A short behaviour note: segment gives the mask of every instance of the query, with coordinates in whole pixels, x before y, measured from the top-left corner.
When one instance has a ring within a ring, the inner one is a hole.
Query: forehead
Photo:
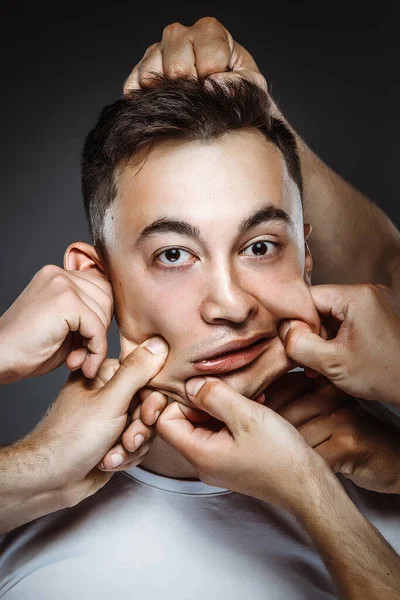
[[[250,129],[231,132],[211,141],[192,141],[170,140],[156,144],[142,162],[134,161],[120,167],[117,179],[117,197],[107,212],[104,228],[109,230],[118,222],[119,233],[129,229],[129,236],[139,232],[151,222],[165,216],[177,218],[194,223],[200,228],[235,225],[251,212],[269,203],[287,211],[295,223],[302,220],[301,202],[298,188],[290,177],[282,153],[260,132]]]

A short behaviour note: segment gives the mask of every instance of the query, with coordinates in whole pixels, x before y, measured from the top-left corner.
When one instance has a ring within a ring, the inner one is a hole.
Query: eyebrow
[[[267,205],[256,212],[241,222],[239,229],[241,233],[245,233],[260,224],[271,221],[285,223],[293,227],[293,222],[291,218],[287,212],[282,209],[277,207],[273,205]]]
[[[145,240],[155,235],[163,233],[176,233],[182,235],[184,235],[200,240],[200,230],[196,227],[186,222],[165,217],[158,219],[143,229],[135,243],[135,248]]]
[[[196,239],[201,240],[200,231],[198,227],[194,226],[187,222],[164,217],[158,219],[143,229],[135,243],[136,248],[147,239],[155,235],[165,233],[175,233]],[[273,221],[285,223],[291,226],[293,225],[292,219],[286,211],[273,205],[266,205],[242,221],[239,227],[240,233],[245,233],[260,224]]]

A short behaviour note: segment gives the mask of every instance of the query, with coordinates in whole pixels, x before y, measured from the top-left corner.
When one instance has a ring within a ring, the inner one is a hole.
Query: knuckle
[[[369,300],[375,298],[378,293],[378,289],[375,285],[371,284],[362,284],[360,292],[361,296],[367,300]]]
[[[151,54],[159,48],[159,44],[160,43],[156,42],[152,44],[148,47],[146,54]]]
[[[194,26],[196,27],[215,28],[220,28],[224,29],[222,24],[219,22],[217,18],[210,16],[206,16],[201,18],[196,22]]]
[[[215,52],[213,52],[213,55],[203,59],[197,68],[200,73],[204,75],[218,73],[226,67],[226,59],[223,53],[215,48]]]
[[[166,67],[165,71],[167,76],[173,78],[180,78],[185,76],[188,74],[188,70],[186,66],[181,63],[177,61],[173,61]]]
[[[35,278],[45,279],[46,280],[51,279],[51,280],[57,276],[55,275],[60,275],[64,272],[57,266],[52,264],[48,264],[44,266],[36,273]]]
[[[164,28],[162,37],[163,41],[166,37],[170,37],[176,35],[176,34],[181,32],[185,28],[182,24],[178,22],[175,22],[168,25]]]
[[[203,405],[206,409],[211,407],[213,403],[213,400],[220,398],[224,395],[224,386],[222,382],[216,381],[218,382],[206,382],[201,389],[198,395],[200,398]]]
[[[353,454],[356,449],[356,441],[354,437],[350,431],[344,431],[339,433],[336,437],[336,443],[342,450],[346,454]]]
[[[354,414],[352,410],[350,408],[346,407],[342,407],[330,415],[331,419],[338,424],[351,423],[353,422]]]

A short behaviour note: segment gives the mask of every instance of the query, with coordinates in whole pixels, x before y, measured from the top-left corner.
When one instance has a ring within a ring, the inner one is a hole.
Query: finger
[[[154,74],[155,72],[163,74],[162,57],[158,42],[149,46],[142,59],[134,68],[124,83],[123,90],[124,96],[129,97],[130,93],[152,83],[150,80],[154,78]]]
[[[231,58],[233,48],[231,39],[223,26],[216,19],[210,18],[206,21],[204,18],[193,27],[193,44],[197,73],[199,77],[206,77],[212,74],[224,72],[228,70]]]
[[[328,440],[319,445],[315,446],[314,449],[326,462],[330,468],[334,472],[340,472],[340,466],[343,461],[344,456],[343,447],[337,445],[333,439],[328,439]]]
[[[167,405],[168,400],[166,396],[160,392],[156,391],[152,391],[142,402],[140,412],[140,416],[142,420],[146,425],[151,426],[155,423],[161,413]]]
[[[230,61],[229,66],[233,71],[238,71],[243,70],[251,72],[259,72],[258,66],[249,52],[242,46],[236,42],[232,41],[232,52]]]
[[[113,316],[113,298],[106,282],[102,281],[99,277],[97,280],[89,280],[85,277],[74,273],[74,278],[73,282],[76,290],[81,297],[93,310],[92,305],[85,301],[88,297],[95,302],[94,306],[96,310],[95,311],[103,321],[105,326],[108,328]],[[105,286],[101,287],[100,283]]]
[[[86,346],[88,353],[82,366],[82,370],[85,376],[89,378],[94,378],[98,369],[106,357],[107,349],[107,331],[98,315],[93,311],[83,302],[79,298],[79,304],[75,312],[65,318],[71,332],[79,332],[86,340]]]
[[[87,356],[88,352],[86,347],[82,346],[82,347],[74,350],[70,352],[66,359],[65,363],[68,369],[74,371],[81,368]]]
[[[138,390],[146,385],[162,368],[166,360],[168,352],[168,347],[165,341],[159,337],[154,337],[144,342],[125,358],[120,367],[112,378],[100,391],[104,398],[105,403],[113,413],[119,415],[126,412],[134,396]],[[108,401],[111,395],[113,402]]]
[[[196,377],[189,380],[186,384],[186,392],[189,398],[196,407],[217,419],[225,423],[234,436],[240,434],[245,426],[253,409],[255,403],[243,396],[223,382],[217,379]]]
[[[195,426],[191,423],[186,414],[187,407],[175,401],[168,405],[160,416],[155,425],[155,433],[171,445],[189,461],[192,465],[196,467],[202,459],[206,459],[207,449],[214,438],[221,439],[221,432],[215,432],[205,427]],[[230,435],[225,427],[226,439],[223,439],[225,449],[229,453],[229,439]],[[211,443],[211,452],[215,447]]]
[[[286,322],[280,329],[279,333],[284,344],[287,356],[302,366],[306,366],[328,377],[331,365],[338,364],[338,348],[336,340],[323,340],[319,335],[312,333],[310,328],[305,322],[294,320]]]
[[[347,424],[351,413],[350,409],[340,408],[331,414],[330,414],[317,417],[298,427],[298,431],[304,438],[309,445],[313,448],[325,442],[341,427]]]
[[[153,86],[157,82],[157,78],[164,73],[163,62],[163,58],[159,44],[153,44],[148,50],[140,63],[138,67],[138,79],[140,87],[144,88]]]
[[[105,329],[108,330],[111,319],[107,317],[105,311],[96,300],[81,289],[77,289],[76,292],[82,301],[89,308],[97,315],[102,322]]]
[[[266,398],[264,393],[260,393],[255,399],[254,397],[254,402],[265,405],[265,402]]]
[[[142,445],[151,439],[154,435],[153,428],[148,426],[143,423],[141,419],[134,419],[132,422],[123,434],[121,440],[124,447],[130,452],[134,452]]]
[[[314,379],[320,376],[320,374],[316,371],[307,367],[304,367],[304,372],[307,377],[311,379]]]
[[[98,371],[97,376],[103,384],[109,383],[108,382],[114,375],[120,366],[120,362],[118,359],[106,358],[100,367]]]
[[[134,68],[128,77],[125,81],[123,87],[123,93],[124,97],[128,97],[132,92],[137,90],[141,88],[139,81],[139,73],[140,61]]]
[[[70,353],[68,355],[65,361],[66,366],[72,371],[76,370],[81,368],[88,352],[84,338],[77,332],[72,332],[74,333],[70,333],[71,345]]]
[[[100,367],[95,378],[92,383],[92,389],[101,389],[113,376],[118,369],[120,365],[119,359],[113,359],[109,358],[104,361]]]
[[[143,444],[134,452],[130,452],[121,444],[117,444],[106,453],[102,460],[97,466],[97,467],[103,471],[108,471],[113,470],[113,471],[125,469],[130,462],[141,459],[149,452],[151,446],[151,442],[147,443]]]
[[[316,307],[319,313],[325,316],[329,316],[344,322],[347,311],[349,301],[354,298],[354,294],[356,290],[357,286],[336,285],[319,285],[319,286],[310,286],[310,292]]]
[[[315,391],[316,387],[314,382],[310,381],[303,372],[299,371],[289,372],[278,379],[269,386],[266,391],[266,405],[273,410],[277,411],[288,402],[290,402],[307,392]]]
[[[194,49],[192,41],[183,35],[182,36],[178,36],[174,39],[161,44],[163,70],[166,76],[170,78],[185,77],[197,77],[196,63]]]
[[[306,394],[280,408],[277,412],[296,428],[319,416],[329,414],[333,412],[345,404],[348,400],[348,395],[332,385],[329,385],[316,393]]]

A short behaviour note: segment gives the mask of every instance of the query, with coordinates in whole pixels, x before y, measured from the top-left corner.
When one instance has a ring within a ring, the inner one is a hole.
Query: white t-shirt
[[[20,527],[0,539],[0,597],[9,600],[151,600],[160,598],[170,600],[329,600],[339,597],[328,573],[305,532],[291,515],[265,502],[199,482],[172,479],[152,474],[137,466],[129,471],[115,474],[104,488],[75,507],[57,512]],[[400,552],[400,496],[378,494],[361,490],[346,482],[348,493],[364,513],[396,549]]]

